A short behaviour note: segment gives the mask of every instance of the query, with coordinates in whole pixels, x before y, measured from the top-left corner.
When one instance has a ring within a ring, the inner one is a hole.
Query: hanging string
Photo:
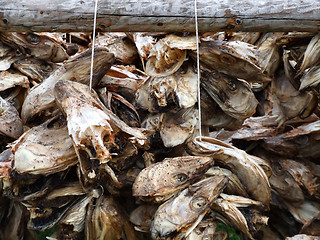
[[[95,44],[95,36],[96,24],[97,10],[98,0],[95,0],[94,18],[93,30],[93,34],[92,39],[93,37],[92,44],[92,49],[91,60],[90,77],[90,82],[89,86],[91,92],[92,89],[92,85],[93,71],[94,52]]]
[[[198,122],[200,141],[202,137],[201,122],[201,103],[200,86],[200,71],[199,54],[199,41],[198,26],[197,9],[197,0],[194,0],[194,4],[195,20],[196,35],[197,55],[197,80],[198,98]]]

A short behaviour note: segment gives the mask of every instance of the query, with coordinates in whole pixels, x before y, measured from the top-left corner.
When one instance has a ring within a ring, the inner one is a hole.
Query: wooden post
[[[197,0],[198,11],[199,32],[211,31],[320,31],[320,0]],[[191,32],[195,31],[194,20],[194,0],[99,0],[98,7],[97,27],[102,31],[142,31]],[[92,31],[94,4],[94,0],[0,0],[0,31],[34,31],[42,32],[47,31],[70,32],[81,31],[85,32]]]

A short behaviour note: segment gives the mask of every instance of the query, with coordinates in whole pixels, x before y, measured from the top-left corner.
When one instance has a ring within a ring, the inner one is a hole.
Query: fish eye
[[[41,64],[41,69],[45,71],[52,71],[52,67],[48,64]]]
[[[19,55],[21,54],[21,51],[18,47],[16,50],[16,54]]]
[[[295,138],[295,142],[300,145],[304,145],[308,144],[309,140],[309,137],[306,135],[300,135],[302,136],[298,136]]]
[[[180,173],[176,175],[175,174],[174,178],[176,181],[181,183],[182,182],[183,182],[187,180],[187,175],[183,173]]]
[[[236,85],[232,80],[228,80],[228,86],[231,91],[235,91],[237,88],[236,89]]]
[[[37,45],[39,43],[40,39],[41,38],[37,35],[32,33],[30,34],[28,34],[27,37],[27,41],[32,44],[35,45]]]
[[[212,240],[211,236],[206,235],[204,236],[203,236],[201,240]]]
[[[275,163],[274,170],[276,175],[278,175],[278,176],[283,174],[283,170],[282,166],[278,163],[276,165]]]
[[[192,207],[195,209],[200,209],[202,208],[206,205],[207,201],[205,198],[201,197],[196,197],[198,198],[193,199],[191,203]]]

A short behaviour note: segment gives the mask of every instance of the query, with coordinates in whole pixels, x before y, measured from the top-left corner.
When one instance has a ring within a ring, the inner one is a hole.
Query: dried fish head
[[[71,137],[79,159],[81,170],[85,177],[92,180],[97,178],[99,173],[99,165],[103,165],[116,182],[114,173],[106,163],[112,158],[110,150],[122,150],[117,142],[116,135],[120,132],[129,143],[143,146],[146,142],[146,136],[140,130],[134,129],[129,127],[110,111],[106,109],[99,99],[97,94],[91,90],[88,86],[76,82],[59,80],[56,84],[54,92],[57,103],[67,119],[68,131]],[[118,155],[116,152],[114,155]]]
[[[47,110],[47,115],[50,115],[52,111],[56,110],[56,106],[55,101],[53,90],[56,83],[61,79],[66,80],[70,80],[83,83],[85,84],[89,84],[90,74],[91,50],[90,49],[86,50],[86,51],[76,55],[71,58],[67,61],[48,78],[38,86],[32,88],[30,92],[27,96],[23,104],[21,114],[22,120],[26,123],[33,117],[37,114],[42,114],[40,113]],[[104,48],[95,48],[95,53],[92,86],[96,86],[105,73],[108,71],[111,65],[114,61],[114,55],[110,53]]]
[[[72,206],[70,208],[65,214],[63,218],[59,221],[58,225],[58,229],[54,236],[56,238],[61,239],[59,238],[80,239],[84,239],[84,232],[85,224],[87,213],[89,206],[95,199],[99,197],[99,192],[95,189],[90,192],[81,198]]]
[[[150,130],[159,131],[161,139],[165,147],[174,147],[182,144],[189,140],[193,136],[195,128],[197,123],[198,115],[198,110],[194,107],[187,109],[182,109],[175,113],[168,112],[166,113],[150,114],[146,117],[142,123],[142,127],[146,128]]]
[[[53,127],[49,125],[51,123],[47,122],[39,126],[34,127],[27,131],[17,140],[10,145],[10,147],[14,155],[14,162],[13,166],[14,170],[20,174],[47,175],[65,170],[71,166],[77,164],[77,158],[73,146],[72,141],[68,134],[67,126],[65,125]]]
[[[107,108],[110,110],[129,126],[132,127],[140,127],[141,123],[140,122],[140,117],[134,106],[122,96],[116,93],[112,92],[107,92],[107,88],[101,88],[97,90],[99,97]]]
[[[315,197],[316,199],[320,199],[320,181],[319,177],[315,176],[312,171],[311,167],[313,167],[312,165],[307,163],[308,160],[304,160],[303,162],[291,160],[292,159],[283,159],[282,158],[281,163],[285,169],[289,172],[294,179],[297,184],[305,189],[307,189],[307,191],[311,197]]]
[[[144,64],[145,59],[146,60],[150,53],[153,47],[157,42],[156,38],[155,37],[148,34],[149,33],[135,32],[137,33],[132,33],[131,39],[132,38],[135,44],[141,59]]]
[[[285,204],[289,211],[295,219],[299,222],[303,224],[307,224],[320,214],[320,203],[317,201],[311,201],[306,199],[306,200],[301,203],[296,203],[285,201]]]
[[[165,77],[151,78],[144,82],[136,92],[136,102],[139,107],[147,110],[150,112],[158,112],[167,111],[178,107],[183,108],[188,108],[194,106],[197,100],[197,87],[196,74],[191,64],[185,64],[174,74]]]
[[[237,176],[229,170],[227,169],[214,166],[209,169],[208,170],[205,174],[207,176],[226,176],[228,179],[228,183],[225,189],[225,192],[229,194],[236,194],[241,196],[248,197],[248,195],[244,187]]]
[[[26,213],[24,206],[21,203],[17,202],[9,202],[11,203],[7,203],[7,215],[0,227],[0,235],[1,239],[23,240],[24,239],[24,235],[27,230],[25,227]]]
[[[134,62],[137,58],[138,57],[138,53],[135,44],[127,37],[125,33],[100,33],[96,38],[96,46],[102,46],[107,48],[109,52],[114,54],[117,61],[118,61],[124,64],[133,64]]]
[[[0,35],[0,40],[12,47],[19,50],[25,54],[29,54],[37,58],[44,60],[48,60],[54,62],[61,62],[67,59],[68,55],[65,50],[57,40],[51,37],[43,35],[44,34],[30,33],[2,32]]]
[[[124,214],[120,207],[117,203],[112,196],[103,196],[98,198],[96,204],[89,206],[89,213],[86,222],[86,227],[85,231],[87,240],[96,239],[101,239],[116,240],[125,239],[136,240],[138,239],[132,225],[129,221],[128,217]]]
[[[320,237],[316,236],[309,235],[303,234],[298,234],[296,235],[295,235],[291,237],[286,237],[286,240],[319,240],[320,238]]]
[[[140,87],[149,77],[145,73],[138,69],[134,65],[126,66],[118,65],[116,66],[112,66],[108,72],[104,76],[101,80],[99,84],[100,87],[107,87],[109,91],[116,92],[126,97],[127,100],[132,102],[135,97],[136,92]]]
[[[218,164],[228,168],[235,174],[236,174],[246,189],[249,195],[254,199],[262,202],[268,208],[270,203],[271,197],[271,191],[270,186],[267,175],[259,164],[248,154],[246,152],[216,139],[202,136],[203,137],[196,137],[193,141],[188,143],[188,151],[194,155],[203,156],[211,156],[216,160],[216,164]]]
[[[268,217],[261,215],[261,213],[254,208],[250,209],[249,207],[261,207],[263,204],[260,202],[249,199],[243,197],[224,194],[222,193],[220,197],[213,201],[213,209],[220,212],[229,219],[232,225],[247,235],[251,239],[255,239],[252,237],[259,229],[259,225],[267,225]]]
[[[228,75],[246,80],[250,82],[268,82],[272,79],[264,73],[263,74],[263,70],[259,64],[259,59],[262,53],[258,51],[256,47],[250,44],[244,42],[236,41],[232,41],[228,42],[226,41],[212,40],[214,41],[202,42],[200,45],[200,61],[205,65],[211,68]],[[191,57],[195,58],[195,52],[190,53]]]
[[[114,137],[115,139],[115,134],[114,130],[110,124],[111,120],[107,114],[106,115],[102,109],[102,104],[98,99],[96,94],[92,96],[89,87],[80,83],[59,80],[56,84],[54,90],[57,103],[67,119],[68,131],[71,137],[78,156],[81,163],[80,156],[82,151],[88,155],[90,159],[97,159],[100,164],[106,163],[112,158],[108,149],[104,144],[104,141],[108,143],[110,149],[115,146]],[[88,177],[96,178],[96,173],[93,171]],[[93,119],[92,116],[96,116]]]
[[[314,65],[319,61],[320,57],[320,34],[317,34],[317,35],[313,37],[309,43],[304,55],[303,61],[300,67],[299,73],[297,74],[300,74],[306,69]]]
[[[188,108],[194,106],[197,101],[197,93],[198,89],[197,82],[197,75],[193,67],[190,63],[182,65],[182,66],[175,74],[177,85],[177,89],[176,87],[175,93],[178,104],[180,108]]]
[[[288,171],[288,170],[284,168],[280,160],[279,163],[276,158],[275,160],[272,164],[272,175],[269,180],[272,188],[273,189],[284,199],[294,202],[300,202],[304,200],[304,194],[299,186],[295,180]]]
[[[217,234],[216,231],[217,223],[218,222],[213,219],[208,218],[204,219],[203,219],[194,230],[189,233],[185,238],[187,240],[197,240],[214,239],[218,240],[215,235]]]
[[[162,140],[165,147],[174,147],[178,145],[182,144],[189,140],[193,136],[198,120],[198,110],[194,107],[187,109],[183,109],[175,113],[166,113],[162,125],[160,129],[160,135]]]
[[[34,80],[37,83],[41,83],[45,78],[49,77],[50,74],[58,68],[58,64],[51,63],[46,61],[31,57],[26,57],[26,58],[16,61],[13,65],[13,67],[20,71],[22,73]]]
[[[18,174],[13,168],[14,156],[10,148],[0,154],[0,186],[3,191],[3,195],[10,199],[17,201],[26,200],[32,200],[39,197],[43,196],[49,191],[53,188],[60,184],[64,179],[67,172],[61,172],[47,176],[22,174],[23,175]]]
[[[180,50],[176,48],[170,48],[166,42],[166,38],[162,38],[151,48],[149,56],[148,54],[148,59],[146,63],[145,70],[146,74],[153,77],[163,77],[168,76],[176,72],[180,67],[186,59],[186,50]]]
[[[300,80],[301,84],[299,89],[300,91],[310,87],[317,87],[320,82],[320,65],[315,65],[317,66],[313,66],[304,73]]]
[[[318,159],[320,152],[318,147],[319,141],[319,126],[320,120],[313,122],[304,124],[296,128],[289,131],[267,139],[265,139],[262,145],[264,148],[270,151],[289,158],[305,158]]]
[[[0,134],[8,136],[12,138],[17,139],[23,132],[23,125],[22,121],[19,116],[19,114],[14,106],[1,97],[0,98],[0,123],[1,121],[0,130]]]
[[[262,73],[263,71],[267,76],[272,77],[279,66],[280,60],[279,48],[276,44],[275,39],[284,34],[282,33],[269,33],[269,37],[265,36],[266,38],[260,45],[257,49],[263,53],[261,55],[260,53],[260,58],[258,59],[259,63],[259,65],[262,69]]]
[[[243,121],[244,120],[236,119],[226,114],[212,98],[207,92],[204,88],[201,88],[201,117],[202,125],[207,126],[211,129],[212,128],[222,128],[230,130],[234,130],[240,127]]]
[[[212,97],[225,113],[234,118],[239,119],[244,119],[252,116],[255,112],[256,107],[258,103],[249,85],[246,81],[237,79],[215,71],[211,72],[203,71],[201,84],[208,94]]]
[[[17,72],[2,71],[1,73],[0,71],[0,93],[2,97],[7,98],[8,98],[9,93],[7,92],[10,91],[14,92],[16,88],[20,88],[18,87],[24,88],[28,90],[29,88],[29,82],[28,77]],[[13,98],[11,97],[10,97],[11,99]],[[7,93],[2,93],[5,92]],[[8,96],[3,96],[6,95]]]
[[[143,83],[143,85],[137,90],[136,95],[136,101],[139,108],[146,109],[150,112],[166,111],[171,108],[176,108],[175,99],[175,92],[177,85],[176,79],[174,75],[171,75],[166,77],[152,78]]]
[[[144,197],[149,197],[153,198],[156,202],[162,202],[170,197],[179,190],[183,189],[192,182],[198,177],[206,171],[213,163],[212,158],[208,157],[202,157],[187,156],[183,157],[167,158],[161,162],[156,163],[142,170],[137,177],[133,185],[133,196],[143,197],[143,199],[147,199]]]
[[[130,215],[130,222],[134,224],[135,225],[135,229],[139,229],[137,230],[142,231],[148,232],[150,228],[152,222],[153,216],[156,211],[158,207],[157,205],[143,204],[142,204],[131,212]]]
[[[69,182],[65,184],[61,184],[59,187],[54,189],[45,196],[34,201],[24,201],[23,203],[27,208],[30,214],[28,224],[28,228],[34,230],[39,230],[43,231],[48,229],[52,227],[60,221],[60,220],[73,205],[86,194],[78,181],[74,182]]]
[[[152,237],[157,240],[157,237],[164,238],[171,233],[187,226],[191,224],[201,217],[200,222],[208,210],[213,201],[218,197],[225,187],[228,181],[225,176],[218,176],[216,177],[209,177],[191,185],[180,193],[180,194],[162,204],[155,213],[151,228]]]
[[[13,63],[19,60],[23,59],[24,56],[17,50],[17,51],[9,47],[2,44],[2,42],[0,42],[0,71],[4,71],[9,70]]]
[[[286,120],[291,119],[295,117],[300,115],[304,115],[309,116],[317,105],[316,96],[311,92],[301,92],[296,89],[295,88],[283,72],[279,72],[272,83],[273,100],[274,104],[273,115],[278,115],[278,121],[281,126]],[[305,112],[308,111],[308,113]]]

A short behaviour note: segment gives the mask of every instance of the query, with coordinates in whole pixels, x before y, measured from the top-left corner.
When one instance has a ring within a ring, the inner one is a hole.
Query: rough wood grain
[[[320,0],[198,0],[198,11],[199,31],[295,31],[320,31]],[[97,26],[102,31],[194,31],[194,0],[142,0],[138,1],[126,0],[99,0]],[[92,31],[94,3],[92,0],[0,0],[0,31],[59,31],[63,32],[78,31]]]

